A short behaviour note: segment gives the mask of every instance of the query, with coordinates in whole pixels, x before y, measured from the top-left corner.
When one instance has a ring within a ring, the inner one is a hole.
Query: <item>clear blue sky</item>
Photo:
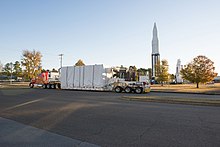
[[[76,64],[78,59],[82,59],[87,64],[104,64],[105,66],[134,65],[145,68],[151,67],[151,47],[153,23],[157,23],[159,42],[159,48],[161,59],[167,59],[170,66],[170,72],[175,73],[176,62],[179,57],[184,65],[189,62],[198,55],[205,55],[215,62],[216,71],[220,73],[220,10],[219,8],[220,4],[219,0],[161,0],[66,0],[0,0],[0,59],[1,63],[14,62],[21,59],[22,55],[22,50],[26,49],[31,50],[35,49],[41,52],[43,56],[42,61],[42,66],[46,69],[59,68],[60,64],[58,54],[63,53],[63,66]]]

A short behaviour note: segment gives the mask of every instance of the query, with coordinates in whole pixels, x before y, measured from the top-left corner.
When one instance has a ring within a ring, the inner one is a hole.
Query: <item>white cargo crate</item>
[[[61,85],[61,89],[70,89],[89,90],[107,90],[106,87],[108,84],[109,78],[105,75],[108,75],[112,73],[107,73],[105,72],[110,72],[104,68],[103,65],[87,65],[85,66],[72,66],[62,67],[61,70],[60,79]]]

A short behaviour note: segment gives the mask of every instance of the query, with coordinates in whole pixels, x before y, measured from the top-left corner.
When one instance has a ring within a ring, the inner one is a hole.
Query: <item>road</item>
[[[119,94],[111,92],[99,92],[79,91],[38,89],[0,89],[0,117],[14,120],[23,124],[31,126],[64,136],[84,141],[105,147],[109,147],[158,146],[168,147],[173,146],[205,146],[220,147],[220,107],[204,106],[199,106],[176,104],[130,101],[121,99],[122,96],[129,95],[124,93]],[[211,98],[216,99],[220,96],[212,95],[178,94],[176,93],[159,93],[154,92],[146,94],[148,96],[174,97]]]

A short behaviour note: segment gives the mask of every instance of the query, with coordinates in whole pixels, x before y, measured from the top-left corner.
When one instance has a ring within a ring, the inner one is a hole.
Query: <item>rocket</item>
[[[152,62],[152,80],[155,80],[156,76],[157,78],[157,73],[158,69],[156,67],[157,64],[160,63],[160,59],[159,48],[159,43],[157,31],[156,23],[154,23],[153,32],[152,47],[152,60],[151,58]]]
[[[152,54],[159,54],[159,42],[158,38],[157,31],[156,23],[154,23],[153,32],[152,46]]]

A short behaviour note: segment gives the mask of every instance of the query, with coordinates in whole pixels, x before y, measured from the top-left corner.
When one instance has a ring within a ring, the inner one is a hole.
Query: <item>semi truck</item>
[[[125,81],[124,79],[116,78],[113,77],[114,73],[112,68],[104,68],[102,64],[98,65],[94,65],[78,66],[69,66],[63,67],[61,68],[59,73],[51,72],[45,72],[41,74],[32,80],[29,85],[32,88],[36,86],[51,89],[59,88],[62,89],[85,90],[111,91],[114,91],[118,93],[123,92],[129,93],[133,92],[137,93],[150,92],[150,86],[148,81],[143,81],[139,82],[133,81]]]
[[[53,72],[45,71],[47,72],[43,72],[37,76],[31,79],[31,83],[30,81],[29,86],[31,88],[38,87],[42,87],[46,89],[46,88],[49,89],[54,89],[59,88],[59,89],[61,88],[61,84],[59,80],[59,73],[57,72]]]

